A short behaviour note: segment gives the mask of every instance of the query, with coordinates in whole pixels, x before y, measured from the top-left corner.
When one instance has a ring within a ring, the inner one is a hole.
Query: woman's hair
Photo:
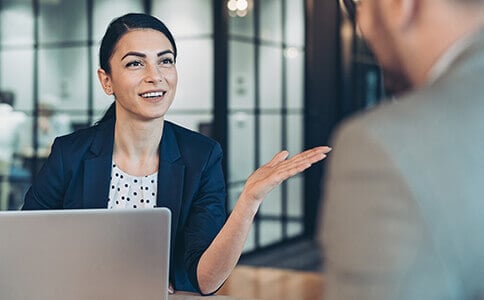
[[[111,21],[102,39],[99,54],[100,66],[107,74],[111,73],[110,59],[119,40],[127,33],[133,30],[146,29],[151,29],[163,33],[170,42],[173,48],[175,60],[177,56],[177,48],[173,36],[165,24],[155,17],[147,14],[139,13],[128,13]],[[99,122],[100,123],[110,119],[115,118],[115,102],[113,102]]]

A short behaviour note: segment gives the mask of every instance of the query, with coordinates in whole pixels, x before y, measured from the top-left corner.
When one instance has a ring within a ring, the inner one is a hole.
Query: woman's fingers
[[[283,157],[287,157],[287,151],[283,151],[277,154],[266,166],[271,168],[273,173],[272,179],[278,184],[283,181],[305,170],[315,163],[327,157],[326,153],[330,152],[332,148],[324,146],[325,147],[316,147],[312,149],[302,152],[287,160],[283,159]]]
[[[288,157],[289,153],[288,151],[284,150],[275,155],[266,165],[271,166],[272,166],[276,165],[282,161],[283,161]]]
[[[330,147],[317,147],[312,149],[300,153],[287,160],[279,161],[277,166],[280,170],[297,168],[301,167],[305,169],[311,165],[323,159],[328,155],[325,154],[332,150]],[[276,164],[271,165],[276,167]],[[273,159],[271,162],[275,161]]]

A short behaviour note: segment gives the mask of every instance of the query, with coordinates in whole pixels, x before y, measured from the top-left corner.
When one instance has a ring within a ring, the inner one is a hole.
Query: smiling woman
[[[149,120],[154,122],[144,124],[160,128],[163,118],[174,99],[177,85],[177,73],[173,48],[170,42],[163,33],[150,29],[130,30],[118,41],[118,45],[110,59],[110,74],[103,69],[98,69],[98,76],[105,92],[109,95],[114,94],[116,101],[116,115],[124,119],[126,114],[131,114],[125,118],[139,119],[143,122]]]
[[[248,179],[235,207],[227,221],[225,205],[226,199],[224,179],[222,172],[222,149],[217,142],[197,133],[163,120],[175,97],[177,82],[176,58],[177,54],[176,44],[170,32],[160,20],[145,14],[128,14],[111,21],[101,44],[98,77],[106,94],[114,96],[114,102],[103,117],[96,125],[56,139],[48,159],[26,196],[23,209],[51,209],[100,208],[117,209],[167,207],[172,213],[170,280],[172,287],[178,290],[195,291],[205,294],[214,293],[227,278],[237,262],[250,229],[254,216],[268,193],[286,179],[299,173],[326,157],[329,147],[318,147],[301,153],[289,159],[286,151],[279,152],[271,161],[254,172]]]

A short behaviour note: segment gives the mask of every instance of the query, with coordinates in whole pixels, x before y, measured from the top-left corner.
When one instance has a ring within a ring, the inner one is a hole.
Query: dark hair
[[[164,34],[170,42],[173,48],[175,60],[177,56],[177,49],[175,41],[172,34],[162,21],[150,15],[141,13],[128,13],[111,21],[101,42],[99,57],[100,67],[109,75],[111,71],[111,69],[109,61],[119,40],[127,33],[130,31],[138,29],[150,29],[158,31]],[[110,119],[115,118],[115,102],[113,102],[99,122],[100,123]]]

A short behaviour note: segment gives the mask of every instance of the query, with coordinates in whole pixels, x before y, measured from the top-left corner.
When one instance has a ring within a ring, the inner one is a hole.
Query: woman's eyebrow
[[[137,56],[142,58],[146,58],[146,54],[139,52],[131,51],[127,53],[120,59],[122,60],[128,56]],[[158,53],[157,52],[157,57],[163,56],[164,55],[168,53],[174,55],[174,52],[171,50],[165,50]]]
[[[127,53],[120,59],[122,60],[128,56],[136,56],[144,58],[146,58],[146,54],[138,52],[136,52],[132,51]]]
[[[173,55],[174,55],[174,52],[171,50],[164,50],[166,51],[162,51],[157,54],[158,58],[159,57],[165,54],[169,53]]]

